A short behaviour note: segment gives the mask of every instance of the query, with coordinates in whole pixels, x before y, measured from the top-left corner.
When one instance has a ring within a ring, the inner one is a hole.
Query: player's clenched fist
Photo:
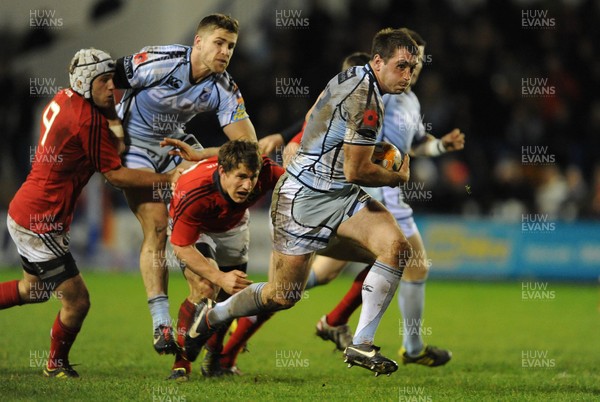
[[[441,138],[442,143],[446,151],[456,151],[460,150],[464,148],[465,140],[465,135],[457,128],[456,128]]]

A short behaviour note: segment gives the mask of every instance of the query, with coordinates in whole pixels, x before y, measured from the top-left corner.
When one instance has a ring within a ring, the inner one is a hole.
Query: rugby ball
[[[377,164],[388,170],[399,171],[402,165],[403,161],[403,156],[401,151],[397,147],[392,144],[385,142],[377,142],[375,145],[374,151],[371,159],[373,163]]]

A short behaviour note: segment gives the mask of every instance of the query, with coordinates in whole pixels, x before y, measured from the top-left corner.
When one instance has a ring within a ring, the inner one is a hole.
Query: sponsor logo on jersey
[[[147,52],[141,52],[143,53],[139,53],[133,56],[133,63],[136,65],[138,65],[148,60],[148,56]]]
[[[338,84],[340,84],[349,79],[356,76],[356,71],[357,67],[351,67],[351,68],[338,74]]]
[[[173,76],[171,76],[167,79],[166,84],[167,85],[175,89],[179,89],[181,87],[182,83],[182,81],[177,78]]]
[[[125,57],[123,62],[125,75],[128,80],[132,79],[134,74],[133,69],[133,61],[132,63],[133,56],[130,55]]]
[[[207,87],[203,89],[202,92],[199,97],[200,102],[202,102],[203,103],[208,101],[212,92],[213,91],[209,88]]]
[[[238,106],[233,114],[232,118],[232,122],[235,122],[247,118],[248,116],[245,109],[245,103],[244,105],[243,100],[242,98],[242,103],[238,105]]]

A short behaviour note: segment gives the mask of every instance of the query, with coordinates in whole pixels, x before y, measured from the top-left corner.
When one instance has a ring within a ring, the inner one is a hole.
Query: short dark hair
[[[237,20],[229,16],[222,14],[212,14],[203,18],[198,25],[196,33],[198,34],[202,31],[209,29],[216,30],[214,29],[220,28],[224,29],[232,33],[238,34],[239,28],[239,24]]]
[[[351,67],[356,66],[362,66],[368,63],[370,59],[369,53],[361,52],[355,52],[347,56],[343,61],[342,66],[342,70],[345,70]]]
[[[399,29],[401,30],[409,34],[409,35],[415,42],[418,46],[422,46],[425,47],[427,43],[426,42],[417,32],[411,29],[405,27]]]
[[[229,172],[237,168],[239,164],[243,164],[253,171],[257,171],[260,169],[262,158],[259,152],[258,143],[245,140],[233,140],[224,144],[220,149],[218,155],[218,164],[222,167],[225,172]]]
[[[377,53],[386,63],[393,55],[398,48],[402,47],[406,48],[415,57],[418,53],[418,46],[408,33],[400,29],[386,28],[379,31],[375,36],[372,43],[371,58],[372,60]]]

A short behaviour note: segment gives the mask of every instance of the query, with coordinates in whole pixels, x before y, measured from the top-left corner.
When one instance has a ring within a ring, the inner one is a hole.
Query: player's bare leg
[[[413,254],[405,268],[400,287],[398,300],[403,319],[403,345],[399,352],[401,358],[404,364],[414,363],[432,367],[439,366],[447,363],[452,357],[451,352],[434,346],[424,344],[421,334],[421,328],[423,324],[423,316],[425,297],[425,284],[430,266],[420,233],[418,231],[407,239],[413,248]]]
[[[353,345],[347,347],[344,353],[347,362],[351,365],[356,364],[374,371],[378,374],[390,374],[397,370],[397,363],[380,355],[379,348],[373,345],[375,333],[381,319],[396,291],[404,268],[411,254],[412,248],[400,230],[393,216],[378,202],[374,200],[370,200],[367,206],[341,224],[336,235],[345,243],[355,246],[350,249],[356,250],[365,249],[371,252],[376,258],[371,269],[364,280],[362,293],[363,305],[356,333],[353,340]],[[348,257],[348,259],[356,260],[356,258]]]
[[[263,312],[277,311],[290,308],[301,299],[310,267],[311,253],[295,256],[287,255],[274,251],[273,255],[274,273],[272,281],[259,283],[254,283],[213,308],[205,308],[200,314],[190,329],[186,338],[185,347],[189,360],[194,361],[197,355],[190,352],[191,350],[198,351],[217,329],[232,318],[251,316]]]
[[[297,256],[283,254],[273,250],[273,278],[266,283],[262,289],[261,298],[262,303],[268,311],[274,311],[291,308],[297,302],[302,298],[302,293],[304,290],[310,268],[310,262],[312,258],[312,253]]]
[[[128,189],[125,193],[130,208],[140,223],[143,233],[143,240],[140,255],[140,269],[147,295],[150,311],[152,315],[154,334],[154,348],[159,354],[176,352],[176,345],[173,334],[171,317],[169,313],[168,290],[168,269],[165,256],[166,236],[168,221],[168,215],[166,206],[162,200],[160,192],[152,189]]]
[[[312,271],[310,276],[314,275],[314,279],[315,283],[311,286],[307,283],[306,290],[316,286],[324,285],[330,282],[338,276],[348,264],[348,260],[340,260],[325,256],[317,255],[311,265]]]

